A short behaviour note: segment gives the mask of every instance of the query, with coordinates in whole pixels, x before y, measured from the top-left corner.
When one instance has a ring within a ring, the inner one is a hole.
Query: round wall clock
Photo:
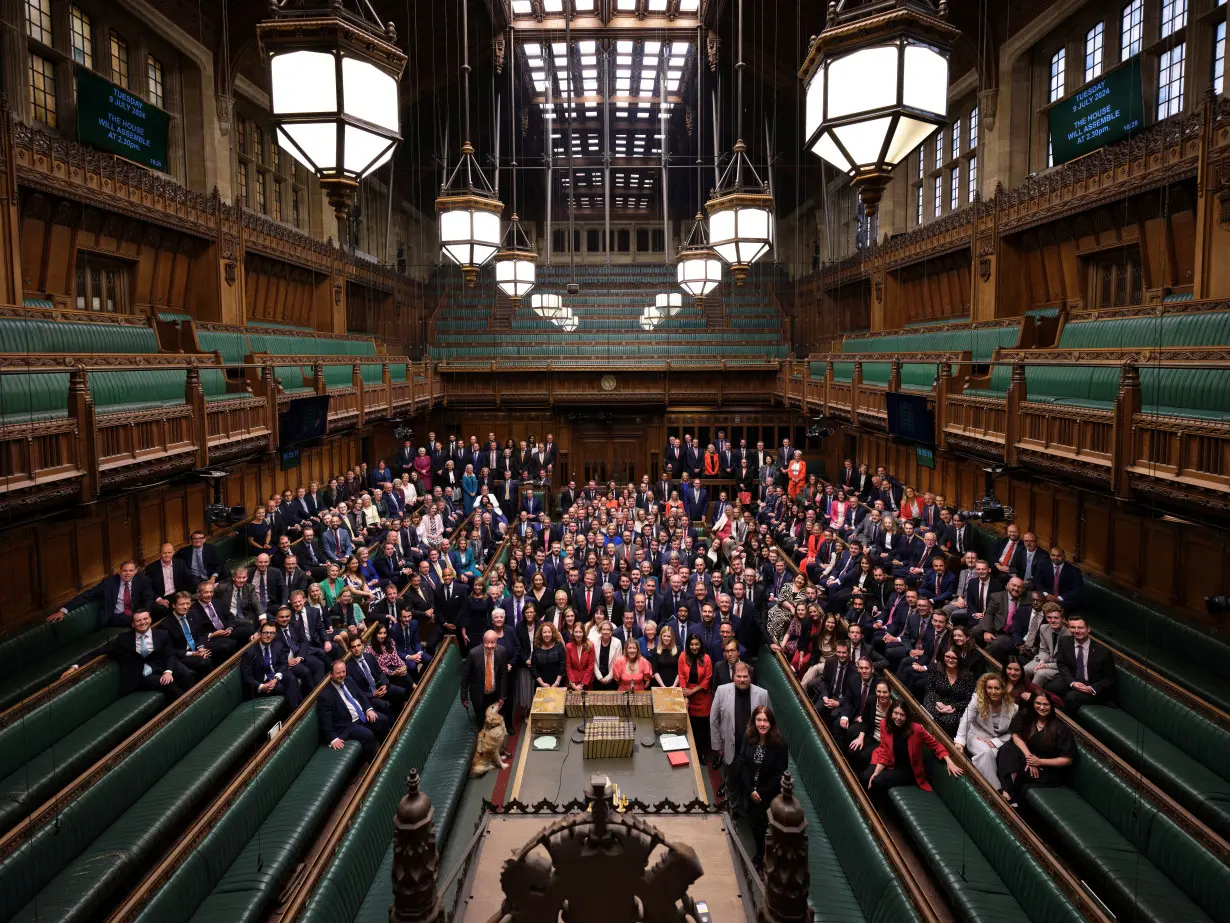
[[[617,386],[617,380],[613,375],[607,374],[600,379],[600,385],[603,390],[609,392],[615,390]]]

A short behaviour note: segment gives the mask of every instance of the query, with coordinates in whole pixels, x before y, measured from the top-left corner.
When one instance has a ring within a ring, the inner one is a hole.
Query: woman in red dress
[[[688,638],[686,650],[680,654],[678,665],[679,684],[687,701],[691,725],[699,759],[706,759],[710,743],[709,720],[712,698],[710,686],[713,668],[710,657],[703,652],[700,634],[691,633]]]

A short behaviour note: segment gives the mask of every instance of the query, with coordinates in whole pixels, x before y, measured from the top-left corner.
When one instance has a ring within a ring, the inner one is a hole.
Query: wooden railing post
[[[319,395],[323,395],[328,393],[327,385],[323,373],[323,362],[319,360],[313,363],[313,385],[315,393]]]
[[[352,385],[356,389],[358,413],[358,425],[363,427],[365,418],[365,406],[364,385],[362,377],[360,364],[356,362],[352,366]]]
[[[899,392],[901,389],[901,375],[902,363],[899,356],[894,356],[892,360],[888,388],[889,392]]]
[[[1142,391],[1139,370],[1135,362],[1129,361],[1123,366],[1120,388],[1115,406],[1112,456],[1111,487],[1117,498],[1126,499],[1131,496],[1130,478],[1127,469],[1135,461],[1135,453],[1133,423],[1135,415],[1141,412],[1142,402]]]
[[[99,473],[96,417],[94,405],[90,395],[88,377],[85,367],[77,364],[70,374],[68,400],[68,415],[77,423],[77,453],[82,473],[80,503],[90,503],[99,495]]]
[[[855,360],[851,378],[851,422],[858,423],[859,394],[861,390],[863,371],[863,365],[862,360]]]
[[[280,440],[278,409],[278,388],[272,365],[266,364],[261,366],[261,379],[267,407],[267,425],[269,433],[267,444],[267,451],[271,452],[275,451]]]
[[[1021,437],[1021,426],[1020,405],[1027,397],[1025,365],[1018,359],[1013,365],[1011,379],[1005,402],[1004,455],[1005,463],[1009,465],[1017,465],[1017,445]]]
[[[947,447],[946,428],[949,417],[947,398],[952,381],[952,368],[950,363],[946,361],[941,361],[938,367],[938,375],[935,387],[935,419],[937,448],[942,449]]]
[[[826,360],[825,365],[824,388],[824,398],[823,403],[825,416],[830,413],[831,390],[834,378],[834,365],[831,358]]]
[[[186,391],[185,400],[191,409],[192,438],[196,448],[196,468],[206,467],[208,461],[208,429],[207,408],[201,384],[200,371],[195,361],[192,361],[187,370],[186,377]]]
[[[393,414],[393,396],[392,383],[390,371],[390,365],[386,358],[382,363],[381,370],[382,381],[385,393],[385,401],[388,411],[388,417],[392,418]]]

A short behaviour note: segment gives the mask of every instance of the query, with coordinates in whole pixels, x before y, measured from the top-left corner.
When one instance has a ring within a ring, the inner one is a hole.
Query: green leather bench
[[[1230,682],[1226,678],[1226,664],[1230,662],[1230,644],[1111,587],[1106,583],[1085,576],[1085,603],[1089,620],[1095,634],[1168,679],[1224,710],[1230,711]]]
[[[827,751],[793,689],[794,678],[787,675],[778,658],[766,651],[757,659],[756,679],[768,692],[796,771],[796,792],[804,791],[815,813],[808,815],[812,903],[820,919],[882,921],[886,923],[920,919],[917,911],[880,846],[869,823]]]
[[[1129,671],[1121,669],[1116,672],[1116,707],[1097,705],[1084,707],[1077,713],[1077,720],[1097,738],[1191,812],[1223,836],[1230,837],[1230,735],[1214,723]]]
[[[349,741],[340,752],[321,745],[314,710],[303,716],[278,746],[272,757],[170,876],[144,904],[137,919],[141,923],[182,923],[189,920],[246,923],[263,917],[295,869],[323,821],[329,816],[360,762],[361,747]]]
[[[78,607],[56,623],[42,622],[0,641],[0,710],[6,709],[55,681],[63,671],[120,632],[119,628],[99,628],[97,607]],[[241,563],[247,566],[253,558],[246,553],[242,534],[229,533],[212,542],[231,571]]]
[[[443,726],[431,747],[421,773],[423,790],[432,800],[438,847],[442,856],[453,824],[455,812],[468,779],[469,768],[475,744],[476,734],[473,723],[458,697],[451,708]],[[393,849],[390,842],[353,923],[387,923],[389,906],[393,903],[392,883]]]
[[[145,869],[161,847],[187,825],[191,812],[210,791],[223,782],[273,724],[283,700],[279,697],[244,701],[237,662],[211,681],[208,688],[176,711],[158,731],[122,756],[107,771],[61,806],[55,817],[30,832],[0,864],[0,919],[32,922],[97,920],[117,891]]]
[[[461,658],[455,645],[450,645],[449,651],[441,658],[401,734],[393,744],[378,775],[349,824],[328,866],[314,885],[311,896],[299,918],[299,923],[314,923],[353,920],[375,880],[382,860],[390,845],[390,825],[396,806],[405,793],[406,778],[411,768],[424,768],[445,726],[459,720],[454,708],[460,697]],[[473,749],[467,747],[464,758],[469,759]]]
[[[1112,771],[1095,753],[1080,744],[1069,786],[1030,788],[1024,800],[1050,834],[1049,839],[1059,843],[1094,893],[1123,919],[1183,921],[1187,923],[1230,919],[1230,878],[1222,857],[1212,855],[1165,814]]]
[[[87,605],[72,610],[61,621],[54,623],[45,621],[0,642],[0,708],[6,709],[53,682],[62,672],[85,655],[119,633],[120,628],[99,628],[97,606]]]
[[[107,662],[58,696],[36,706],[0,731],[0,834],[6,832],[158,712],[163,705],[163,696],[154,692],[136,692],[120,697],[119,666]]]
[[[950,777],[944,766],[927,753],[923,756],[932,793],[911,785],[891,789],[888,796],[914,840],[917,849],[944,888],[950,902],[963,920],[1080,921],[1084,916],[1055,884],[1049,873],[1020,842],[1014,832],[970,780]]]

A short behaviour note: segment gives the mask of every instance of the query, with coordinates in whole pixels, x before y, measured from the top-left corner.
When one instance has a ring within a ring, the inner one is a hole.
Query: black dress
[[[562,687],[565,668],[565,646],[557,642],[550,648],[535,648],[531,658],[531,670],[536,685],[539,679],[548,686],[558,684]]]
[[[945,670],[933,668],[929,671],[928,682],[928,689],[924,702],[924,707],[945,733],[952,737],[956,736],[962,716],[975,690],[976,680],[971,674],[958,670],[958,676],[955,682],[950,683]],[[936,703],[942,703],[955,709],[950,713],[942,713],[936,709]]]
[[[490,598],[485,595],[478,597],[471,594],[465,601],[461,616],[460,627],[464,627],[468,642],[467,647],[471,650],[480,645],[484,634],[491,626],[491,615],[494,605]]]
[[[756,848],[755,860],[763,860],[767,825],[767,813],[771,802],[780,792],[781,779],[788,766],[788,755],[784,744],[776,746],[745,742],[736,760],[738,766],[741,789],[745,794]],[[759,803],[751,798],[752,791],[759,793]]]
[[[678,677],[678,653],[672,655],[669,651],[665,651],[660,654],[654,649],[651,658],[651,662],[654,668],[653,672],[661,676],[663,684],[668,687],[674,685]]]
[[[1007,792],[1012,802],[1018,802],[1026,789],[1035,786],[1056,786],[1064,784],[1069,777],[1071,766],[1039,766],[1039,776],[1035,779],[1028,773],[1024,755],[1013,739],[1000,749],[997,755],[997,765],[1001,789]],[[1024,740],[1031,754],[1041,760],[1062,757],[1077,758],[1076,744],[1070,730],[1056,718],[1051,719],[1045,732],[1036,732],[1036,717],[1032,710],[1022,708],[1014,718],[1010,730]]]

